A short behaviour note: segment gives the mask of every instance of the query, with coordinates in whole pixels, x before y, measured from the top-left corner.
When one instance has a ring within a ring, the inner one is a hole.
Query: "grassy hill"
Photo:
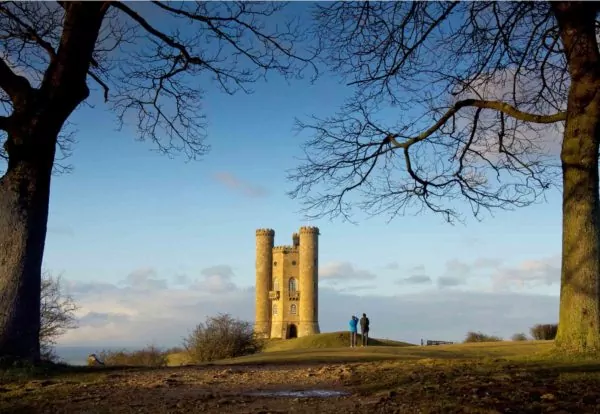
[[[531,358],[549,351],[553,341],[536,341],[510,342],[501,342],[458,344],[438,346],[375,346],[352,348],[347,347],[327,348],[310,348],[269,351],[247,356],[221,361],[217,364],[260,364],[313,363],[335,363],[358,362],[391,361],[403,360],[408,361],[435,360],[444,361],[459,360],[508,358],[512,359]]]
[[[537,341],[474,343],[433,346],[418,346],[403,342],[371,338],[368,347],[349,348],[349,334],[345,332],[334,332],[288,340],[269,340],[263,352],[257,354],[215,362],[220,365],[243,364],[261,364],[363,362],[392,360],[410,360],[414,361],[434,359],[441,360],[496,358],[528,358],[545,353],[550,350],[552,341]],[[188,362],[185,354],[170,354],[169,359],[169,366],[183,365]]]
[[[278,359],[272,353],[285,352],[291,353],[298,352],[300,356],[306,352],[303,351],[317,350],[330,349],[349,348],[350,340],[349,332],[340,331],[340,332],[323,333],[304,337],[285,340],[279,339],[271,339],[267,341],[263,350],[259,355],[263,355],[268,354],[268,359],[272,358]],[[405,347],[414,345],[409,343],[385,339],[369,338],[369,347]],[[168,356],[168,365],[173,366],[185,365],[189,362],[186,353],[173,353]],[[358,340],[360,343],[360,335]]]
[[[350,343],[350,337],[349,332],[345,331],[326,333],[304,337],[285,340],[279,339],[273,339],[268,341],[263,352],[289,351],[294,350],[312,349],[333,348],[339,348],[348,347]],[[369,338],[369,346],[387,346],[394,347],[413,346],[413,344],[398,341],[383,339]],[[358,341],[360,344],[360,335]]]

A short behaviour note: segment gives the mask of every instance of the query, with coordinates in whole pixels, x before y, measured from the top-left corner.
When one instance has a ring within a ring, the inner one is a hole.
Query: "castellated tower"
[[[294,233],[292,237],[292,245],[284,246],[274,246],[274,231],[270,229],[260,229],[256,231],[256,313],[255,332],[262,337],[284,339],[310,335],[319,333],[318,318],[318,240],[319,230],[315,227],[301,227],[299,233]]]
[[[254,333],[260,337],[269,337],[271,329],[271,309],[268,296],[271,289],[272,279],[272,269],[274,238],[275,232],[270,229],[258,229],[256,232],[256,299],[255,322]]]
[[[300,285],[301,294],[300,301],[300,323],[299,336],[306,336],[320,333],[318,322],[318,240],[319,230],[315,227],[301,227],[299,239],[299,263]]]

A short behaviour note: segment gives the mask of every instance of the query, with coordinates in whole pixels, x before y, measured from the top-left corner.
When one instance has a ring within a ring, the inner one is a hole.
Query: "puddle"
[[[349,396],[351,393],[343,391],[325,390],[321,390],[313,389],[311,390],[282,390],[260,391],[245,393],[245,395],[250,396],[273,397],[280,397],[303,398],[328,398],[345,396]]]

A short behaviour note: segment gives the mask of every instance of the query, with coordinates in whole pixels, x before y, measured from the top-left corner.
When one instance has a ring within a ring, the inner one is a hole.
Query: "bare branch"
[[[326,63],[355,87],[355,93],[334,116],[297,122],[299,129],[312,135],[305,145],[305,160],[287,176],[296,184],[290,196],[302,199],[304,213],[313,218],[340,215],[348,220],[354,206],[363,214],[389,214],[389,218],[408,212],[434,211],[449,221],[463,218],[466,206],[476,219],[485,211],[526,206],[538,200],[557,180],[559,173],[556,150],[550,140],[554,126],[561,129],[566,119],[566,103],[569,81],[564,57],[557,42],[556,22],[548,3],[534,2],[336,2],[317,6],[315,31],[325,45]]]
[[[462,108],[470,107],[493,109],[522,121],[544,124],[548,124],[566,120],[566,112],[560,112],[550,115],[545,115],[533,114],[522,111],[504,102],[467,99],[458,102],[451,108],[431,127],[418,136],[408,139],[401,143],[396,140],[400,135],[394,134],[390,134],[384,139],[390,142],[394,146],[400,148],[407,148],[415,143],[426,139],[438,130]]]
[[[184,45],[151,26],[148,22],[137,13],[121,2],[111,2],[111,6],[116,8],[122,11],[136,22],[150,34],[166,44],[178,50],[188,63],[199,65],[206,64],[203,60],[195,56],[191,56]]]
[[[7,8],[0,5],[0,12],[5,14],[12,20],[21,26],[25,29],[27,34],[31,39],[37,43],[47,52],[50,59],[56,58],[56,53],[54,47],[48,42],[41,37],[32,26],[26,23]]]
[[[109,86],[103,81],[97,75],[90,71],[88,71],[88,75],[97,83],[102,87],[103,91],[104,102],[108,102]]]

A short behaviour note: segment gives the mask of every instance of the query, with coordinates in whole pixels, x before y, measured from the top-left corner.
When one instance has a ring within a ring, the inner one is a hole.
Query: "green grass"
[[[310,349],[335,348],[339,348],[348,347],[350,343],[350,337],[349,332],[332,332],[330,333],[325,333],[298,338],[285,340],[279,339],[273,339],[268,341],[263,352],[288,351]],[[369,346],[380,346],[399,347],[412,346],[412,344],[398,341],[383,339],[369,338]],[[360,335],[358,335],[358,341],[360,344]]]
[[[339,350],[331,352],[320,352],[322,351],[348,347],[350,340],[349,332],[330,332],[304,337],[285,340],[279,339],[271,339],[266,342],[263,352],[256,355],[261,359],[278,361],[282,358],[288,357],[294,361],[301,361],[304,359],[313,357],[320,361],[326,361],[334,359],[339,354]],[[404,342],[385,339],[369,338],[369,346],[382,347],[406,347],[415,345]],[[180,366],[190,363],[189,358],[185,352],[169,353],[168,358],[168,366]],[[389,357],[383,353],[375,357],[368,358],[366,359],[373,360],[385,359]],[[287,351],[287,353],[274,355],[283,351]],[[360,335],[358,335],[358,341],[360,344]]]
[[[529,341],[525,342],[502,342],[446,345],[438,346],[412,346],[398,342],[394,345],[351,348],[347,346],[341,347],[302,347],[277,348],[273,346],[264,352],[252,355],[217,362],[217,364],[261,364],[310,363],[333,363],[387,361],[409,360],[413,361],[424,360],[428,361],[439,360],[443,361],[454,360],[485,359],[535,359],[539,357],[545,357],[551,349],[552,341]]]
[[[217,364],[264,364],[348,362],[364,362],[394,360],[411,360],[432,359],[445,360],[456,359],[509,358],[514,359],[522,358],[529,359],[547,355],[551,349],[552,341],[531,341],[475,343],[457,344],[434,346],[417,346],[405,342],[381,339],[370,338],[368,347],[349,348],[349,332],[333,332],[287,340],[268,340],[262,353],[214,362]],[[185,353],[173,353],[168,356],[168,366],[187,365],[190,361]]]

